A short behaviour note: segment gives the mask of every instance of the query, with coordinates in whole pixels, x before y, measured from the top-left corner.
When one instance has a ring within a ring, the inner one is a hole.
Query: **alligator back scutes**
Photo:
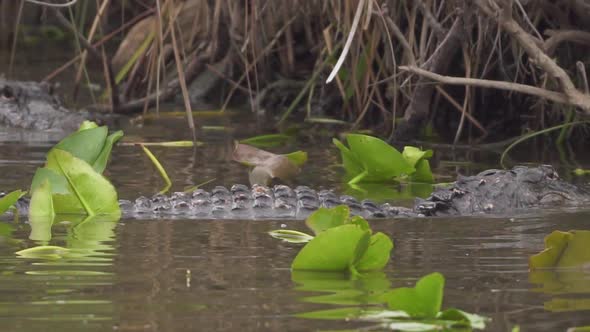
[[[293,189],[285,185],[278,185],[271,187],[256,185],[250,187],[240,184],[236,184],[229,188],[218,186],[209,191],[198,189],[190,193],[178,192],[174,193],[169,196],[157,194],[149,198],[144,196],[137,198],[134,202],[122,200],[119,202],[125,216],[133,216],[166,215],[172,216],[205,218],[203,219],[304,219],[314,211],[321,207],[331,208],[343,204],[349,206],[352,215],[358,215],[368,218],[380,218],[398,216],[416,216],[411,209],[390,206],[389,204],[377,204],[369,200],[359,201],[352,196],[344,195],[340,196],[329,190],[316,191],[306,186],[299,186]]]

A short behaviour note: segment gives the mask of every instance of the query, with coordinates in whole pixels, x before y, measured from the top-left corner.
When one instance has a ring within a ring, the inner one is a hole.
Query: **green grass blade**
[[[164,188],[158,193],[162,194],[168,192],[168,191],[172,185],[172,183],[166,171],[159,161],[147,147],[142,144],[140,144],[140,145],[145,153],[149,158],[152,162],[158,171],[165,182],[166,184]]]
[[[501,156],[500,160],[500,164],[504,167],[504,160],[507,155],[509,151],[517,145],[531,138],[553,131],[572,126],[583,124],[590,124],[590,121],[586,120],[582,121],[571,122],[552,127],[541,130],[531,133],[524,135],[515,141],[504,150]]]

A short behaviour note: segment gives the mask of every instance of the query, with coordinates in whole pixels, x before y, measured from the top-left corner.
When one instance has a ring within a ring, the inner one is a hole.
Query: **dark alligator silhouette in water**
[[[507,215],[530,213],[531,209],[576,206],[580,207],[590,203],[590,190],[561,180],[553,167],[544,165],[536,167],[516,167],[511,170],[488,170],[473,176],[460,177],[453,183],[443,188],[436,188],[430,197],[423,199],[417,198],[413,208],[391,206],[389,203],[377,204],[368,200],[359,201],[350,196],[340,196],[329,190],[316,191],[304,186],[300,186],[294,189],[284,185],[278,185],[274,187],[235,185],[228,189],[224,187],[216,187],[210,191],[199,189],[191,193],[174,193],[169,196],[159,194],[152,197],[139,197],[134,201],[120,200],[123,217],[139,218],[174,217],[209,219],[304,219],[311,213],[321,207],[332,207],[343,204],[349,206],[352,213],[367,218],[384,218],[490,214]],[[17,204],[21,213],[25,213],[28,206],[28,199],[21,199]]]
[[[369,218],[390,217],[409,217],[449,215],[504,214],[544,207],[579,206],[590,203],[590,190],[562,181],[551,166],[516,167],[511,170],[487,170],[474,176],[460,177],[449,186],[436,188],[430,197],[416,200],[413,208],[391,206],[389,203],[379,204],[366,200],[360,202],[351,196],[340,196],[329,190],[316,191],[304,186],[293,189],[281,184],[272,188],[256,185],[251,188],[243,185],[235,185],[230,188],[217,187],[209,192],[198,190],[191,193],[175,193],[170,196],[156,195],[150,198],[141,197],[133,201],[120,200],[124,216],[148,217],[161,215],[206,218],[285,218],[302,219],[320,207],[331,207],[342,204],[348,205],[352,213]],[[98,120],[108,118],[107,114],[84,112],[72,112],[65,108],[53,94],[50,85],[44,83],[11,81],[0,78],[0,123],[6,126],[42,130],[77,130],[81,122],[87,119]],[[17,205],[22,214],[27,212],[29,200],[21,199]]]
[[[80,111],[72,111],[64,107],[57,96],[53,93],[53,86],[47,83],[26,82],[7,80],[0,77],[0,126],[4,126],[12,128],[18,128],[40,130],[63,131],[75,131],[84,120],[91,120],[99,122],[106,122],[115,118],[114,115],[96,112]]]

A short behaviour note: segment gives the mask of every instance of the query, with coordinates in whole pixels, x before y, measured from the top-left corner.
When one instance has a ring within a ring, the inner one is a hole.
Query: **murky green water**
[[[355,329],[373,325],[354,322],[313,320],[297,318],[293,314],[339,307],[334,302],[358,305],[367,289],[411,285],[421,276],[436,271],[443,273],[447,281],[443,307],[455,307],[492,318],[487,331],[507,331],[519,324],[522,331],[564,331],[569,327],[590,325],[590,271],[586,268],[570,271],[554,271],[540,278],[528,272],[528,257],[543,248],[543,237],[555,230],[590,229],[590,210],[573,212],[547,213],[532,211],[531,216],[486,218],[444,218],[413,220],[380,220],[372,222],[373,228],[390,234],[395,244],[392,260],[384,272],[363,283],[349,281],[341,277],[328,281],[329,287],[339,289],[330,300],[317,300],[326,283],[309,281],[301,282],[300,276],[292,275],[289,267],[300,246],[273,240],[266,232],[284,227],[305,230],[303,222],[291,221],[134,220],[122,220],[118,222],[66,223],[55,225],[50,232],[31,232],[31,226],[25,221],[0,221],[0,331],[295,331]],[[243,167],[231,161],[232,139],[255,135],[265,120],[224,117],[204,120],[207,125],[231,127],[236,131],[232,133],[209,130],[204,133],[206,145],[195,149],[151,148],[167,169],[177,191],[215,178],[209,187],[220,184],[247,183],[248,177]],[[28,188],[33,173],[44,161],[47,151],[62,135],[0,129],[0,189]],[[119,190],[121,198],[129,198],[156,193],[164,184],[150,162],[137,147],[119,146],[106,173]],[[347,191],[340,183],[341,171],[337,166],[338,156],[330,142],[331,136],[319,127],[308,130],[315,135],[275,152],[287,152],[299,148],[309,152],[309,161],[295,183]],[[440,181],[452,181],[456,172],[469,173],[498,166],[499,153],[458,150],[435,154],[434,161]],[[165,120],[126,129],[127,139],[133,141],[155,141],[190,138],[184,120]],[[25,57],[17,57],[15,73],[22,79],[39,79],[70,57],[60,52],[25,52]],[[547,162],[566,169],[578,167],[590,168],[590,155],[579,153],[575,156],[550,149],[520,149],[510,155],[520,162]],[[48,244],[70,248],[74,254],[61,259],[20,259],[14,252],[41,244]],[[413,193],[405,188],[388,188],[405,190],[395,201],[404,203]],[[68,91],[73,72],[65,73],[61,91]],[[0,61],[7,64],[7,53],[0,49]],[[91,97],[82,89],[83,99]]]
[[[60,224],[54,226],[50,236],[34,234],[35,241],[30,239],[31,227],[25,222],[0,222],[0,325],[2,331],[294,331],[349,329],[370,326],[356,322],[325,321],[296,318],[292,314],[338,307],[331,303],[318,303],[309,297],[323,294],[320,287],[297,283],[289,268],[299,246],[280,242],[267,235],[268,231],[284,227],[304,230],[304,223],[295,221],[224,221],[162,220],[122,220],[117,223],[97,222],[78,225]],[[515,218],[443,218],[416,220],[380,220],[372,222],[373,228],[390,234],[396,245],[393,257],[384,274],[376,277],[376,284],[394,287],[410,285],[423,275],[436,271],[443,273],[447,279],[444,307],[456,307],[493,318],[488,331],[509,331],[516,323],[525,331],[565,331],[568,327],[590,325],[590,272],[586,269],[556,272],[537,281],[528,271],[528,257],[543,248],[543,238],[553,230],[590,229],[590,211],[547,213],[535,211],[531,215]],[[177,190],[215,178],[215,184],[247,183],[247,173],[230,159],[232,138],[223,133],[207,132],[207,145],[196,149],[153,149],[168,170]],[[0,187],[8,189],[27,187],[34,171],[42,162],[53,137],[30,137],[18,132],[2,131],[0,147]],[[124,198],[155,193],[163,183],[146,157],[137,148],[123,146],[116,149],[108,174]],[[297,182],[322,187],[338,187],[341,172],[335,165],[338,157],[327,138],[318,138],[284,149],[305,148],[310,154],[309,162]],[[166,122],[160,127],[127,130],[128,138],[136,140],[168,140],[182,138],[184,122]],[[472,170],[489,166],[498,155],[460,152],[440,158],[438,172],[448,174],[468,160],[475,160]],[[73,249],[78,255],[55,260],[18,258],[14,252],[40,244],[51,244]],[[334,280],[332,285],[362,293],[367,289],[353,282]],[[226,124],[254,130],[254,123],[225,118]],[[344,300],[350,305],[358,304],[358,295]]]

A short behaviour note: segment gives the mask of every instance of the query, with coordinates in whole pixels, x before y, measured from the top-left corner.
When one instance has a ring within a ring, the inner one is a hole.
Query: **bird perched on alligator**
[[[536,167],[517,166],[510,170],[487,170],[473,176],[461,176],[454,182],[448,186],[436,188],[430,197],[423,199],[417,198],[413,207],[397,207],[388,203],[378,204],[368,200],[359,201],[350,196],[340,196],[329,190],[316,191],[305,186],[300,186],[293,189],[284,185],[278,185],[274,187],[235,185],[228,189],[224,187],[216,187],[210,191],[199,189],[191,193],[174,193],[169,196],[159,194],[152,197],[139,197],[134,201],[120,200],[123,216],[131,218],[143,218],[179,216],[185,218],[217,219],[303,219],[320,207],[332,207],[343,204],[349,206],[352,214],[370,218],[423,217],[429,216],[494,214],[511,215],[526,212],[533,208],[549,208],[575,206],[582,207],[590,203],[590,189],[562,181],[552,166],[543,165]],[[27,213],[28,199],[22,199],[16,204],[22,214]]]

